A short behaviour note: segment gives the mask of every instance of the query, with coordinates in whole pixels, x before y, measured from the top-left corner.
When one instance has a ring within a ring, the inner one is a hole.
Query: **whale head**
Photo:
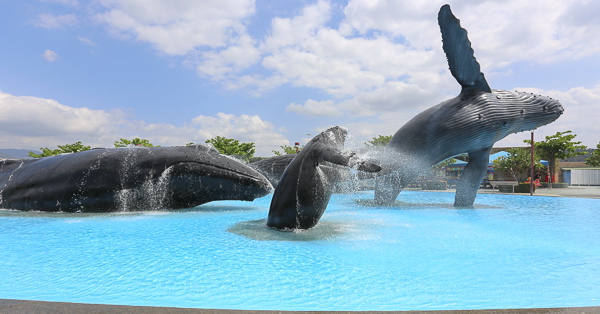
[[[163,181],[166,188],[164,206],[168,208],[191,208],[211,201],[226,200],[243,200],[250,201],[270,193],[272,186],[264,176],[251,167],[233,158],[219,153],[216,149],[202,145],[162,148],[151,148],[139,151],[137,158],[138,173],[142,177],[132,182],[132,186],[149,180],[156,182]]]
[[[269,181],[260,173],[251,167],[228,156],[219,154],[216,150],[200,145],[192,148],[192,160],[177,160],[168,170],[169,184],[172,195],[170,202],[170,208],[186,208],[196,206],[207,202],[219,200],[241,200],[250,201],[268,194],[274,189]]]
[[[348,129],[344,127],[338,126],[334,126],[321,133],[313,138],[307,145],[313,145],[317,143],[321,145],[338,149],[343,149],[345,141],[348,133]]]
[[[492,93],[483,93],[471,100],[475,102],[481,101],[481,109],[472,113],[477,120],[485,127],[496,131],[496,137],[493,141],[497,141],[511,134],[526,131],[534,130],[540,127],[551,123],[557,119],[563,114],[564,110],[560,102],[550,97],[524,92],[516,92],[504,90],[493,90]]]

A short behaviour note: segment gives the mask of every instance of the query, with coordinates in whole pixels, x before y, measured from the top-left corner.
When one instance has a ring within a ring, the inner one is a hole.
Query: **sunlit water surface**
[[[402,192],[397,205],[388,208],[367,206],[373,192],[334,196],[319,224],[314,229],[298,232],[280,232],[264,227],[271,196],[251,202],[231,201],[210,203],[193,209],[180,211],[97,214],[26,213],[0,210],[0,298],[110,304],[232,309],[323,310],[423,310],[600,306],[600,200],[481,194],[477,197],[475,209],[453,209],[453,193],[415,192]]]

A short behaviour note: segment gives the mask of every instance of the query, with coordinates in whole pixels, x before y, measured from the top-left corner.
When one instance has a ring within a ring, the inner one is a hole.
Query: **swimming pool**
[[[301,232],[280,232],[264,227],[271,196],[251,202],[229,201],[210,203],[190,210],[100,214],[58,214],[0,211],[0,298],[109,304],[227,309],[330,310],[431,310],[600,306],[600,200],[482,194],[477,197],[475,209],[453,209],[453,193],[404,191],[394,207],[361,206],[364,201],[373,197],[372,192],[335,195],[317,227]]]

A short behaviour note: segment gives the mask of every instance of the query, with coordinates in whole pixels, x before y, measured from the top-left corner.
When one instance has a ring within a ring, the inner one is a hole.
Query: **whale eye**
[[[478,114],[478,118],[480,121],[483,117],[483,114],[479,113],[481,114]]]
[[[497,100],[498,99],[500,99],[502,98],[498,95],[496,95]]]
[[[520,109],[522,110],[520,111],[521,115],[524,115],[524,111],[525,113],[524,109]]]
[[[546,112],[548,109],[548,105],[544,105],[543,107],[543,111]]]

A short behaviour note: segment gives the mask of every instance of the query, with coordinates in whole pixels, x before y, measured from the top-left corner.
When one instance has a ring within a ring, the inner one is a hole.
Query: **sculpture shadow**
[[[252,240],[263,241],[284,241],[293,242],[298,241],[305,242],[326,240],[338,237],[345,234],[345,225],[333,222],[324,221],[312,228],[308,229],[296,229],[283,232],[280,230],[266,226],[266,219],[255,220],[238,222],[227,230],[228,232],[242,236]]]

